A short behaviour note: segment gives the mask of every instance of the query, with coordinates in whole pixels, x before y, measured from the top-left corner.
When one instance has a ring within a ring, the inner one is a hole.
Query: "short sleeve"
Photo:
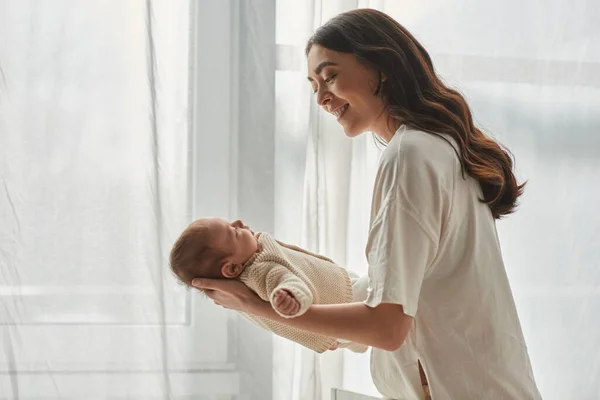
[[[426,231],[413,214],[403,207],[401,201],[396,198],[389,198],[380,209],[376,219],[372,223],[367,245],[366,253],[369,266],[369,281],[368,294],[365,304],[371,307],[375,307],[382,303],[402,304],[404,314],[414,317],[417,311],[420,292],[427,269],[433,261],[437,252],[438,240]]]

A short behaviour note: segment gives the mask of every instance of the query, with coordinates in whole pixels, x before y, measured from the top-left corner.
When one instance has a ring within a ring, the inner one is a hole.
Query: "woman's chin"
[[[344,131],[345,135],[350,138],[353,138],[360,135],[360,134],[364,133],[365,130],[359,129],[357,129],[357,127],[351,125],[349,126],[343,124],[342,126]]]

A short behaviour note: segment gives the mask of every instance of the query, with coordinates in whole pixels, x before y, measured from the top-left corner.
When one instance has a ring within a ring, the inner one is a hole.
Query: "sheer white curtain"
[[[539,387],[545,399],[597,398],[600,388],[600,325],[594,316],[600,309],[600,218],[594,209],[600,202],[600,119],[597,112],[600,102],[600,54],[598,50],[600,9],[594,1],[569,2],[561,0],[543,2],[483,2],[474,0],[421,2],[407,1],[320,1],[298,2],[278,0],[278,52],[277,99],[278,135],[300,126],[306,136],[305,186],[303,230],[297,236],[304,245],[328,255],[359,273],[366,273],[364,254],[372,183],[379,149],[368,135],[348,141],[333,118],[298,101],[314,102],[309,93],[303,48],[311,31],[339,12],[366,6],[387,12],[409,29],[427,48],[441,77],[466,96],[479,126],[509,147],[515,155],[518,178],[529,181],[518,212],[498,224],[505,259]],[[296,383],[295,388],[276,398],[327,399],[330,386],[367,394],[377,394],[370,380],[368,356],[339,351],[318,356],[290,346],[288,361],[296,361],[287,378]]]
[[[189,73],[190,3],[186,1],[19,1],[1,0],[0,5],[0,253],[0,399],[106,399],[222,398],[239,394],[239,377],[229,360],[228,317],[206,301],[183,290],[170,275],[166,262],[170,245],[191,217],[189,107]]]

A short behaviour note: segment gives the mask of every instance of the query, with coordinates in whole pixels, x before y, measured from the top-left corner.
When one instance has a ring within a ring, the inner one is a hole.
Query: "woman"
[[[310,331],[372,346],[372,374],[376,387],[384,396],[395,399],[419,399],[425,397],[422,384],[427,381],[432,399],[473,400],[488,399],[540,399],[502,258],[494,221],[513,212],[524,187],[516,182],[509,154],[474,126],[468,105],[459,93],[445,86],[435,74],[429,55],[408,31],[387,15],[374,10],[362,9],[338,15],[316,31],[306,47],[310,83],[320,106],[337,117],[347,136],[354,137],[368,131],[375,133],[387,146],[381,157],[374,190],[367,253],[369,268],[368,296],[365,302],[335,305],[314,305],[300,318],[284,319],[243,285],[233,281],[197,280],[194,285],[209,291],[209,296],[219,305],[283,322]]]

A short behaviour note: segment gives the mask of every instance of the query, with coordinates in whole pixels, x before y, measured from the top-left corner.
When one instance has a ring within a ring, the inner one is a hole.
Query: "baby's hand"
[[[335,341],[329,348],[329,350],[333,351],[334,350],[338,349],[338,348],[340,344],[338,341]]]
[[[293,295],[286,290],[280,289],[275,292],[273,302],[273,307],[277,310],[282,314],[287,315],[293,315],[299,312],[300,308],[300,303],[295,299]]]

